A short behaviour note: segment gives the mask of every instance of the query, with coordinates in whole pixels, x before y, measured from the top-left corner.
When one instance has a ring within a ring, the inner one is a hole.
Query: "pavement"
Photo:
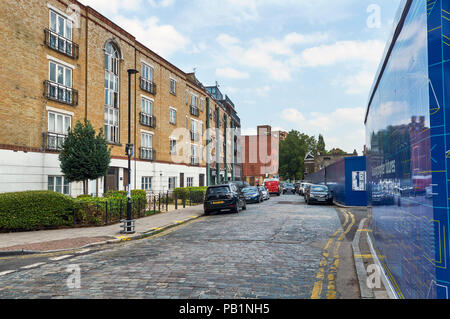
[[[195,219],[203,215],[203,205],[198,205],[161,213],[136,220],[135,229],[135,234],[125,235],[120,233],[120,224],[111,225],[100,227],[75,228],[22,232],[0,233],[0,256],[5,256],[46,253],[83,248],[120,242],[129,240],[138,239],[153,235],[164,230],[187,222]]]

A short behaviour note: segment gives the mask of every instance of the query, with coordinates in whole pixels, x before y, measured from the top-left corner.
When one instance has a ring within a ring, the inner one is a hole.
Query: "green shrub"
[[[186,196],[186,200],[189,201],[196,203],[200,203],[204,201],[204,197],[206,192],[207,187],[185,187],[183,188],[178,188],[174,189],[174,194],[176,194],[178,199],[182,199],[185,194]]]
[[[0,194],[0,231],[35,230],[46,228],[64,226],[70,226],[73,222],[73,217],[74,201],[71,197],[51,191],[28,191],[24,192],[17,192]]]

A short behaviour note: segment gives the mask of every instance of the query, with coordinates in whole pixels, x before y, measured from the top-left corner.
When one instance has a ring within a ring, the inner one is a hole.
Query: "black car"
[[[331,204],[333,203],[333,199],[332,194],[329,188],[325,185],[312,185],[307,188],[307,189],[305,193],[305,200],[308,205],[312,203],[326,203]]]
[[[289,183],[285,183],[283,189],[283,194],[290,193],[295,194],[295,188],[293,184]]]
[[[225,211],[229,211],[235,213],[239,213],[240,210],[246,210],[246,203],[245,198],[243,194],[240,189],[234,184],[230,183],[230,184],[211,186],[208,187],[205,194],[204,209],[205,216],[213,212]]]
[[[245,201],[248,203],[261,203],[263,200],[263,195],[259,188],[254,186],[250,186],[242,189],[242,193],[243,193],[245,197]]]

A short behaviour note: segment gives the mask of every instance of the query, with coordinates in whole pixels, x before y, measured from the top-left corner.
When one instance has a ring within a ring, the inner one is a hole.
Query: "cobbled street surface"
[[[222,213],[202,218],[151,238],[114,245],[86,255],[81,255],[68,259],[47,263],[37,268],[20,270],[0,277],[0,298],[310,298],[314,285],[324,246],[336,230],[342,228],[337,211],[333,206],[305,205],[302,197],[295,195],[286,195],[279,197],[273,197],[264,203],[248,205],[248,209],[237,214]],[[68,288],[67,281],[70,274],[67,270],[69,265],[77,265],[81,271],[81,288]]]

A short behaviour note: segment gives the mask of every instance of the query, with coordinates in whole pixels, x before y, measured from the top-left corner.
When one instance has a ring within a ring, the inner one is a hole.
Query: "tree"
[[[322,135],[320,134],[318,138],[317,147],[317,151],[322,155],[326,155],[327,153],[326,149],[324,148],[326,147],[324,139]]]
[[[98,136],[89,120],[85,119],[83,125],[79,120],[76,124],[73,130],[68,132],[68,135],[63,145],[59,158],[61,165],[61,170],[69,182],[83,182],[83,191],[86,195],[88,191],[87,185],[88,180],[96,179],[105,176],[109,167],[111,159],[111,151],[108,147],[103,134],[103,129],[100,129]]]

